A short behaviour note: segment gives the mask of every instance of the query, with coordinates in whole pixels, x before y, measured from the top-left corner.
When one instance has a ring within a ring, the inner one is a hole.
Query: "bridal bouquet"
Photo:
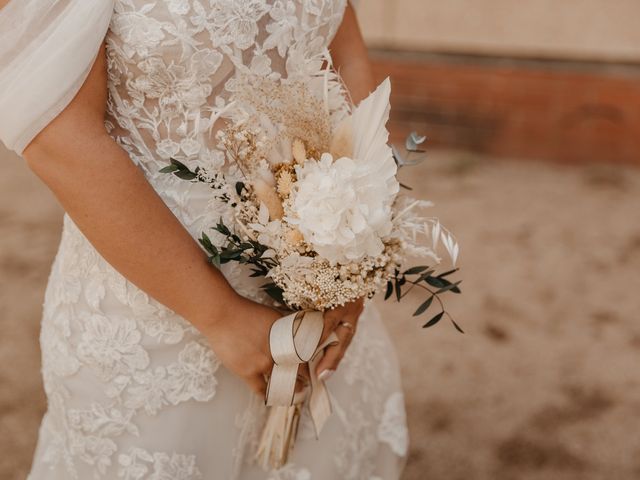
[[[346,91],[337,74],[328,67],[321,67],[313,74],[294,76],[284,79],[241,77],[234,82],[232,103],[218,113],[226,125],[215,134],[225,156],[226,171],[199,166],[193,169],[174,159],[163,171],[187,180],[209,184],[216,200],[225,204],[232,213],[212,227],[216,234],[202,233],[200,241],[215,266],[234,261],[249,266],[253,277],[265,277],[264,289],[280,306],[293,311],[323,311],[385,290],[385,299],[394,296],[399,301],[411,288],[420,287],[427,295],[414,314],[423,315],[435,300],[440,308],[423,326],[430,327],[446,317],[461,331],[444,309],[440,295],[448,291],[459,293],[458,282],[447,280],[456,270],[458,246],[454,238],[436,219],[424,213],[432,203],[403,196],[397,176],[399,155],[389,146],[386,125],[389,114],[390,80],[386,80],[367,98],[354,108],[350,108]],[[295,423],[293,416],[286,412],[271,422],[272,437],[281,437],[279,459],[275,464],[285,461]],[[453,266],[447,272],[437,273],[435,266],[406,266],[409,258],[424,257],[432,265],[440,264],[439,246],[444,249]],[[416,151],[423,139],[413,135],[407,140],[408,151]],[[282,422],[279,435],[273,427],[274,422]]]

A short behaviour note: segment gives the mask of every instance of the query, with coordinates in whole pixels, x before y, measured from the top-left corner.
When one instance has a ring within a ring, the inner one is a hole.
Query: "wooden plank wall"
[[[388,75],[392,77],[393,89],[391,129],[396,140],[413,129],[429,136],[431,146],[462,148],[485,154],[522,158],[546,159],[569,163],[598,162],[640,164],[640,66],[620,66],[604,64],[583,64],[572,62],[528,61],[440,55],[404,54],[397,52],[372,51],[376,75],[381,80]]]

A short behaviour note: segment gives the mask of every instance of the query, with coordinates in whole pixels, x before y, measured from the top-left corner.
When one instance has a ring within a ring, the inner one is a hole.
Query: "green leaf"
[[[428,266],[416,266],[411,268],[410,268],[403,273],[403,275],[413,275],[418,274],[423,272],[429,268]]]
[[[436,291],[436,294],[440,294],[449,291],[459,293],[461,292],[458,286],[462,281],[458,281],[458,282],[451,284],[445,286]]]
[[[189,170],[187,166],[183,163],[174,158],[170,158],[170,161],[172,165],[180,169],[185,170]]]
[[[416,279],[414,283],[419,283],[426,280],[426,278],[427,278],[432,275],[435,271],[434,269],[430,269],[423,273],[422,273],[418,279]]]
[[[209,237],[204,233],[202,233],[201,236],[201,242],[202,242],[204,246],[208,247],[212,245],[212,243]]]
[[[454,268],[456,269],[453,269],[437,275],[438,278],[443,278],[459,271],[459,268]]]
[[[209,261],[210,263],[218,268],[222,267],[221,266],[221,259],[219,254],[216,254],[209,257]]]
[[[207,242],[204,238],[200,238],[199,240],[198,238],[199,243],[208,251],[209,251],[209,242]]]
[[[395,279],[395,289],[397,301],[400,302],[401,300],[401,285],[400,280],[397,276]]]
[[[268,272],[269,271],[265,269],[261,269],[255,268],[257,269],[252,269],[252,273],[250,276],[250,277],[255,278],[265,276]]]
[[[197,178],[197,173],[200,169],[196,167],[196,173],[190,171],[186,165],[179,161],[173,158],[170,159],[171,165],[167,167],[165,167],[160,171],[163,173],[172,173],[178,177],[185,180],[193,180]]]
[[[268,283],[261,287],[266,293],[281,304],[285,304],[283,296],[283,290],[274,283]]]
[[[226,236],[230,236],[231,234],[230,230],[224,225],[222,218],[221,218],[218,223],[213,229]]]
[[[393,283],[390,281],[388,281],[387,284],[386,291],[384,299],[385,300],[389,299],[390,297],[393,293]]]
[[[431,306],[434,296],[432,294],[426,301],[422,303],[414,313],[413,316],[418,316],[427,311],[430,306]]]
[[[235,260],[241,257],[242,253],[242,251],[241,250],[231,249],[226,249],[221,252],[220,256],[222,260]]]
[[[457,331],[463,334],[465,333],[459,325],[452,319],[451,320],[452,324],[453,324]]]
[[[435,325],[441,320],[444,315],[445,311],[441,311],[441,312],[437,314],[430,320],[425,324],[424,324],[422,328],[427,328],[431,327]]]
[[[436,277],[431,276],[427,276],[424,280],[426,283],[436,288],[440,289],[445,287],[451,284],[449,281]]]
[[[212,255],[216,255],[218,254],[218,250],[216,246],[212,244],[211,240],[210,239],[206,234],[202,233],[202,235],[200,239],[199,240],[200,243],[206,250],[208,252]]]
[[[160,173],[174,173],[177,169],[178,168],[174,165],[169,165],[159,170]]]

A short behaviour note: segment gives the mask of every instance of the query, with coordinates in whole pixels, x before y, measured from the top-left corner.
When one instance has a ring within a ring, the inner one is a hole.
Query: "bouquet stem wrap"
[[[321,430],[331,414],[331,404],[327,389],[323,381],[318,379],[315,370],[325,348],[338,342],[337,337],[333,333],[320,345],[324,324],[322,312],[300,311],[277,320],[273,325],[270,332],[270,348],[274,363],[266,394],[266,405],[270,407],[258,447],[256,456],[259,464],[265,469],[282,467],[287,462],[288,456],[294,445],[301,411],[307,399],[307,395],[295,395],[295,388],[299,367],[303,364],[308,364],[311,384],[308,404],[316,435],[320,434]]]

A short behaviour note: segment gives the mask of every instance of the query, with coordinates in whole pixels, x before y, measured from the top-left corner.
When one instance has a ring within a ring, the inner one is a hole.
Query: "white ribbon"
[[[302,311],[293,313],[278,320],[272,325],[270,333],[270,347],[274,364],[267,388],[266,401],[267,406],[291,406],[306,400],[297,398],[295,394],[295,387],[299,368],[301,364],[307,364],[309,369],[311,388],[309,399],[309,406],[316,433],[318,436],[331,414],[331,402],[325,383],[316,376],[316,367],[322,356],[325,348],[338,343],[337,336],[333,333],[320,345],[324,325],[323,313],[315,311]]]
[[[272,325],[270,332],[270,348],[274,364],[267,388],[265,403],[270,407],[256,452],[256,460],[266,471],[280,468],[285,465],[295,442],[301,409],[308,395],[294,393],[299,367],[303,364],[308,364],[311,386],[308,406],[317,437],[331,414],[331,402],[326,386],[316,375],[317,366],[327,346],[337,344],[339,338],[333,333],[320,345],[324,324],[322,312],[302,311],[281,318]]]

